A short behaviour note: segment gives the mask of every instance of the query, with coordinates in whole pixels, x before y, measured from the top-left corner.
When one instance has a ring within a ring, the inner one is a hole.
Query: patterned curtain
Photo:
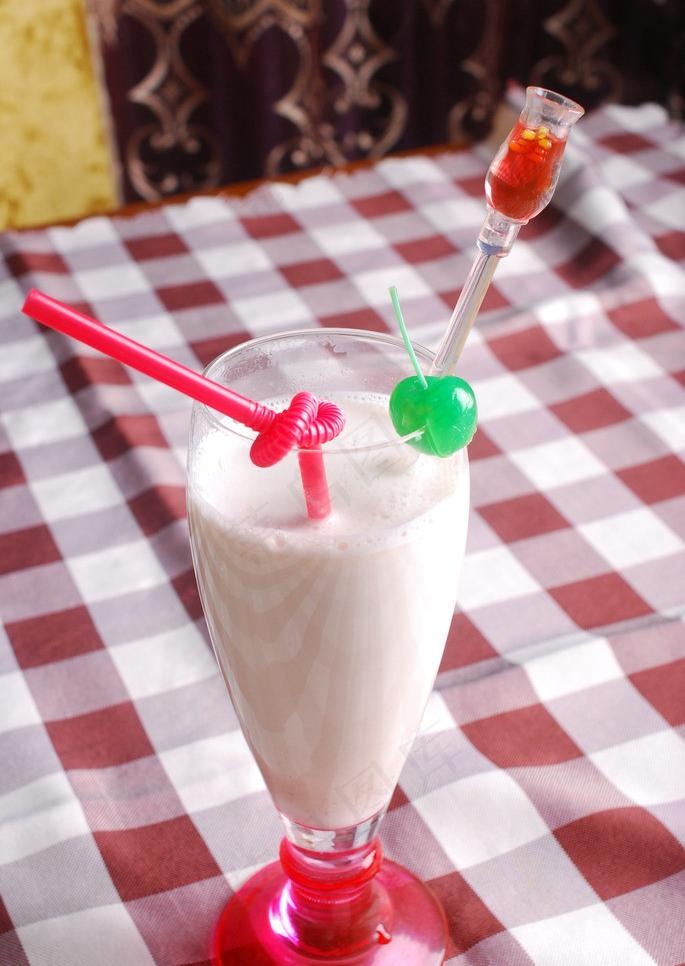
[[[540,83],[568,93],[590,108],[608,100],[635,102],[650,99],[666,103],[674,116],[683,116],[685,105],[685,4],[678,0],[465,0],[89,0],[97,28],[103,77],[120,164],[122,199],[155,199],[169,194],[322,165],[332,165],[423,145],[476,139],[485,135],[507,80]]]

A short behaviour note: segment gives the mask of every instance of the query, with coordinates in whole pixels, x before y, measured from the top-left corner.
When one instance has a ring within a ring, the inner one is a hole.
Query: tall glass
[[[438,964],[444,960],[445,918],[431,893],[405,869],[382,858],[377,832],[423,714],[438,668],[455,604],[468,518],[469,483],[466,451],[444,460],[422,454],[394,432],[388,416],[388,396],[398,381],[410,374],[406,351],[398,338],[353,330],[316,329],[258,339],[226,352],[207,367],[206,375],[260,401],[282,408],[298,390],[339,403],[348,420],[342,435],[324,447],[324,461],[333,511],[324,521],[307,519],[296,452],[269,469],[256,468],[248,458],[253,433],[201,405],[194,405],[189,446],[188,501],[194,567],[216,655],[242,728],[286,829],[279,858],[250,879],[227,905],[215,931],[214,961],[224,964]],[[433,355],[419,348],[418,358],[428,370]]]

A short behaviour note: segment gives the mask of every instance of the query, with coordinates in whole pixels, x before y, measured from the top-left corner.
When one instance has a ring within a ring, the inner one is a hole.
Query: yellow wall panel
[[[29,226],[111,208],[116,204],[115,182],[89,46],[83,0],[0,0],[0,228]]]

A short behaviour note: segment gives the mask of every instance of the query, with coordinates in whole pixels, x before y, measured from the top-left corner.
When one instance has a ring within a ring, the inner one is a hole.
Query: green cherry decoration
[[[425,376],[421,369],[406,328],[396,288],[392,286],[389,291],[394,313],[406,348],[416,374],[403,380],[396,385],[389,399],[389,410],[393,425],[400,436],[407,436],[418,431],[422,431],[420,436],[407,441],[420,451],[440,457],[448,457],[471,442],[477,427],[477,406],[473,388],[464,380],[453,375]]]
[[[389,401],[390,416],[397,433],[404,437],[418,430],[423,430],[422,435],[407,442],[422,452],[441,457],[448,457],[471,442],[477,427],[477,406],[473,388],[464,380],[455,376],[424,376],[425,387],[416,375],[406,378],[395,386]]]

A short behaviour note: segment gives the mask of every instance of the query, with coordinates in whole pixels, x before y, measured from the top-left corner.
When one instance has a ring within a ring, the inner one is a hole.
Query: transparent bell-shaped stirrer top
[[[559,177],[561,161],[570,129],[585,112],[579,104],[553,91],[537,87],[527,87],[525,105],[514,127],[499,149],[487,172],[485,186],[488,212],[477,241],[479,250],[454,310],[445,336],[436,355],[432,370],[434,374],[448,373],[454,370],[493,276],[498,260],[509,253],[521,227],[543,210],[550,201]]]

